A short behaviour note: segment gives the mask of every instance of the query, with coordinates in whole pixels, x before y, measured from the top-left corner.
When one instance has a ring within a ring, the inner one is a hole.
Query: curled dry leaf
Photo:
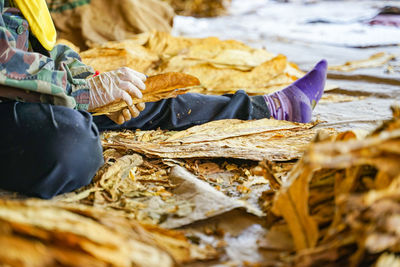
[[[316,223],[309,214],[308,205],[309,189],[308,184],[312,176],[312,170],[309,168],[302,168],[301,164],[295,166],[289,176],[291,178],[296,177],[289,186],[284,186],[280,189],[273,206],[272,211],[277,215],[282,215],[286,221],[292,234],[296,233],[293,237],[295,246],[297,250],[315,247],[318,239],[318,229]]]
[[[142,91],[144,97],[140,98],[133,98],[133,104],[143,103],[150,102],[154,102],[163,99],[174,97],[187,92],[189,87],[198,86],[200,83],[196,77],[189,75],[181,73],[172,72],[151,76],[145,81],[146,89]],[[127,104],[123,101],[119,100],[105,106],[99,107],[90,111],[95,113],[93,115],[99,115],[110,114],[121,110],[127,107]]]
[[[347,62],[345,64],[336,66],[329,66],[329,70],[348,72],[349,71],[353,71],[362,68],[372,68],[381,67],[388,63],[391,60],[395,59],[395,55],[386,53],[384,52],[380,52],[375,54],[374,54],[367,59],[356,60]]]

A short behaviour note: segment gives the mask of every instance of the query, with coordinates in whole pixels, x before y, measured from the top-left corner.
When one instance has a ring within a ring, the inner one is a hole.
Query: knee
[[[53,159],[53,165],[50,169],[46,178],[34,188],[36,191],[37,196],[44,198],[50,198],[55,195],[72,191],[90,183],[94,175],[103,163],[102,148],[98,131],[95,124],[92,122],[92,118],[90,114],[83,112],[79,112],[71,110],[74,114],[58,126],[59,130],[56,135],[52,136],[48,142],[47,150]]]
[[[98,131],[89,113],[73,110],[68,108],[46,105],[36,109],[37,113],[20,113],[17,128],[11,128],[9,132],[16,132],[15,137],[9,140],[13,149],[0,164],[6,177],[14,177],[6,179],[0,179],[0,187],[4,189],[19,192],[28,196],[44,198],[50,198],[58,194],[72,191],[89,183],[97,171],[103,163],[102,149]]]

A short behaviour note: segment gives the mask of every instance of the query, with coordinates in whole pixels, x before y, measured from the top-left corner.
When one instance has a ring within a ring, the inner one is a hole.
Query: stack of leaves
[[[188,16],[201,17],[214,17],[218,16],[225,15],[228,7],[229,7],[231,0],[162,0],[170,4],[178,15]]]
[[[162,249],[165,244],[158,244],[156,238],[137,223],[126,219],[111,212],[107,213],[101,210],[80,205],[61,205],[53,202],[36,200],[22,201],[0,200],[0,262],[8,266],[151,266],[174,266],[174,260],[166,250]],[[168,235],[164,236],[168,239]]]
[[[152,32],[138,35],[134,38],[119,42],[110,42],[96,46],[81,53],[82,61],[101,72],[112,70],[126,66],[148,75],[153,75],[168,72],[179,72],[189,74],[199,78],[202,87],[190,91],[208,94],[219,94],[232,93],[240,89],[244,89],[250,95],[264,94],[275,91],[287,86],[300,77],[304,75],[293,63],[288,62],[285,56],[272,54],[265,50],[252,48],[240,42],[232,40],[222,41],[215,37],[203,38],[194,38],[176,37],[164,32]]]
[[[56,201],[30,200],[0,200],[0,259],[0,263],[12,266],[173,266],[198,260],[203,260],[218,257],[216,251],[210,247],[201,247],[191,244],[182,232],[168,230],[147,224],[141,224],[134,220],[126,218],[119,213],[111,210],[106,210],[79,204]]]
[[[103,146],[105,150],[106,165],[98,173],[91,185],[76,192],[59,197],[58,201],[75,202],[122,211],[126,217],[153,224],[158,224],[164,227],[173,228],[211,217],[236,208],[244,208],[249,212],[258,216],[263,215],[258,203],[258,198],[268,187],[268,182],[257,168],[257,162],[264,159],[279,161],[295,160],[300,158],[307,145],[314,137],[317,131],[313,128],[314,124],[302,124],[265,119],[256,121],[223,120],[212,122],[180,132],[166,131],[143,131],[107,132],[103,134]],[[324,130],[328,134],[334,134],[334,130]],[[235,163],[231,159],[240,159]]]
[[[298,266],[336,266],[340,264],[355,266],[369,266],[376,262],[380,264],[393,262],[395,264],[386,266],[398,266],[399,262],[395,255],[400,252],[400,163],[400,111],[397,107],[394,111],[394,119],[385,124],[363,140],[356,140],[351,132],[339,135],[334,142],[326,140],[312,144],[302,159],[291,171],[287,180],[276,194],[272,204],[272,212],[278,217],[270,221],[270,231],[262,246],[271,253],[271,265],[290,262]]]
[[[103,137],[103,147],[130,150],[152,157],[180,159],[185,158],[232,158],[261,161],[266,159],[272,161],[286,161],[300,158],[310,142],[311,142],[318,130],[314,129],[315,124],[310,123],[306,124],[297,123],[268,119],[264,119],[253,121],[243,121],[234,119],[209,122],[180,132],[156,130],[154,131],[144,131],[106,132]],[[326,134],[332,134],[336,132],[331,129],[325,129]]]
[[[68,194],[49,201],[39,200],[10,200],[0,199],[0,262],[9,266],[173,266],[198,260],[205,260],[215,258],[219,255],[211,246],[198,246],[190,243],[183,233],[171,230],[167,230],[150,224],[142,224],[128,216],[124,216],[117,210],[107,210],[89,206],[87,199],[85,205],[75,203],[85,195],[90,195],[89,191],[84,191],[80,194]],[[111,190],[117,188],[124,182],[117,179],[116,169],[122,166],[118,163],[102,180],[108,190],[103,200],[115,197],[117,193]],[[135,164],[141,157],[137,156],[124,157],[123,161]],[[101,195],[99,188],[95,188],[96,195]],[[116,184],[112,185],[108,179],[112,179]],[[125,172],[126,168],[121,168],[119,172]],[[101,206],[101,203],[95,202],[96,206]],[[116,179],[111,175],[116,174]],[[72,199],[69,195],[75,195]]]

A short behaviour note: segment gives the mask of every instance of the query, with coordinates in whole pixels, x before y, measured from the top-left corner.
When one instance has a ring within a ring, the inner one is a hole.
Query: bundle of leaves
[[[270,231],[262,245],[270,253],[271,265],[320,266],[335,266],[342,264],[349,266],[398,266],[400,261],[396,256],[400,247],[400,141],[400,112],[398,107],[393,109],[394,118],[364,139],[356,140],[352,132],[340,134],[334,141],[330,139],[313,143],[289,174],[287,179],[276,193],[271,203],[264,206],[270,208],[275,217],[270,219]]]

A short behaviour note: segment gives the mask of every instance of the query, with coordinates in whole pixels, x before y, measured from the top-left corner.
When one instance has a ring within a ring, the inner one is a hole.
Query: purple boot
[[[312,111],[322,96],[325,84],[327,72],[327,64],[326,60],[321,60],[314,68],[303,77],[284,89],[268,95],[264,95],[264,98],[269,109],[272,117],[279,120],[285,120],[289,121],[307,123],[311,121]]]

